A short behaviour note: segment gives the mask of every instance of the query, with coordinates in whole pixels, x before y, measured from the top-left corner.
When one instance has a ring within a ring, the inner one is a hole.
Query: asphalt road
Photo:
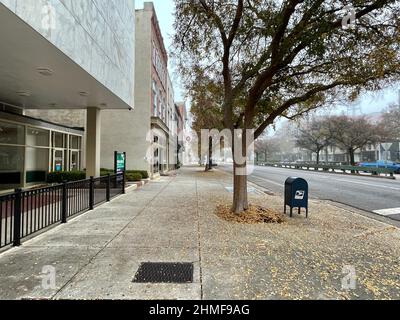
[[[303,178],[308,181],[310,190],[310,197],[323,200],[330,200],[371,212],[386,216],[392,219],[400,221],[400,179],[394,180],[373,177],[333,174],[319,172],[267,167],[256,167],[253,173],[248,180],[275,193],[283,194],[285,180],[291,176]],[[226,171],[232,172],[232,168],[229,164],[219,167]]]

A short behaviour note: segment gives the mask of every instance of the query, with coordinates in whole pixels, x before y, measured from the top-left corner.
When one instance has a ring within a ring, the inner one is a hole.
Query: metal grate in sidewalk
[[[192,263],[142,263],[133,281],[135,283],[176,283],[180,284],[183,283],[193,283],[193,276],[194,268]]]

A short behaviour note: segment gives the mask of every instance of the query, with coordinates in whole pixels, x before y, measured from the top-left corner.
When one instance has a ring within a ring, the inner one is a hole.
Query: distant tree
[[[192,98],[191,113],[193,117],[192,129],[196,132],[198,139],[199,146],[198,146],[200,162],[202,158],[207,155],[208,161],[205,167],[206,171],[211,170],[212,168],[212,160],[213,148],[212,139],[216,137],[210,137],[210,141],[208,145],[208,150],[207,154],[203,154],[201,147],[201,130],[207,129],[211,130],[215,129],[219,130],[223,130],[223,123],[221,120],[222,116],[221,111],[221,96],[219,88],[215,86],[215,84],[206,77],[199,77],[196,82],[193,83],[190,92]]]
[[[271,159],[268,158],[273,154],[277,152],[279,152],[279,143],[276,138],[272,137],[263,137],[255,141],[255,151],[258,158],[262,153],[264,161],[267,162]]]
[[[320,154],[323,149],[329,146],[331,142],[332,138],[327,121],[318,119],[318,120],[314,119],[309,125],[304,128],[299,129],[299,132],[296,137],[296,145],[301,148],[312,152],[316,154],[316,163],[319,164],[320,162]]]
[[[358,150],[362,150],[367,144],[375,144],[380,141],[385,134],[385,132],[381,130],[380,126],[371,123],[364,117],[353,118],[346,116],[337,116],[329,118],[329,130],[334,144],[338,147],[347,152],[350,165],[355,165],[355,152]]]
[[[398,105],[391,105],[386,111],[383,115],[383,118],[381,123],[381,127],[386,129],[387,130],[388,138],[391,139],[400,139],[400,101]]]

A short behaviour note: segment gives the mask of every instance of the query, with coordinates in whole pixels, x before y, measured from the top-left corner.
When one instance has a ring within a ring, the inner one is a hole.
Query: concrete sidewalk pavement
[[[312,200],[310,219],[298,216],[281,225],[245,225],[227,222],[214,215],[216,204],[231,201],[232,194],[225,188],[232,185],[230,176],[218,170],[207,174],[197,167],[182,168],[178,176],[164,177],[137,190],[133,190],[109,203],[24,243],[22,247],[12,249],[0,255],[0,299],[359,299],[400,299],[400,232],[398,228],[375,221],[346,210]],[[194,264],[194,282],[189,284],[138,284],[132,282],[139,267],[143,262],[185,262]],[[263,204],[282,212],[282,199],[256,190],[250,197],[253,204]],[[53,266],[56,273],[55,288],[47,289],[42,284],[42,272],[44,266]],[[357,286],[350,288],[342,286],[354,282]]]

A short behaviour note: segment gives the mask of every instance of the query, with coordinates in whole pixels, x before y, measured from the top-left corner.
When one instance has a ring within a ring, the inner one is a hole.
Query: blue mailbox
[[[286,215],[288,205],[290,208],[290,217],[294,216],[293,215],[293,208],[298,208],[299,215],[301,212],[301,208],[306,208],[306,216],[308,219],[308,195],[309,187],[307,181],[301,178],[291,177],[286,180],[285,185],[285,207],[284,211]]]

